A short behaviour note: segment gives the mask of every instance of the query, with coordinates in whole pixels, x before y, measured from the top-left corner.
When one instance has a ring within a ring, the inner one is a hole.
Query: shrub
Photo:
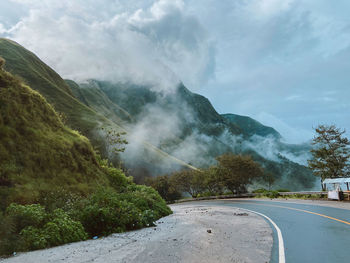
[[[278,198],[279,196],[279,195],[278,191],[268,191],[266,194],[267,197],[272,198]]]
[[[1,212],[0,213],[0,256],[10,254],[19,249],[22,245],[22,240],[20,236],[15,231],[15,221],[13,217],[6,215]]]
[[[81,223],[71,219],[68,214],[61,209],[55,209],[52,214],[47,215],[46,220],[46,224],[41,228],[30,226],[23,229],[20,234],[23,238],[25,245],[25,249],[39,249],[63,244],[87,239],[87,234],[84,229]]]
[[[111,189],[101,189],[92,195],[87,199],[79,203],[77,208],[72,211],[73,217],[80,221],[90,236],[102,235],[106,235],[117,232],[122,232],[126,230],[130,230],[153,225],[153,222],[163,216],[169,215],[172,211],[167,206],[165,202],[153,188],[134,184],[128,186],[123,193],[118,193]]]
[[[7,254],[17,250],[28,250],[45,248],[71,242],[83,240],[87,238],[87,235],[81,223],[71,219],[68,214],[61,209],[57,209],[50,213],[46,213],[44,207],[38,204],[25,205],[11,204],[6,211],[6,215],[1,215],[0,218],[1,219],[0,230],[1,237],[0,244],[9,244],[0,250],[1,254]],[[10,243],[12,247],[9,246]]]
[[[153,210],[155,215],[154,222],[161,217],[166,216],[172,213],[171,209],[167,206],[165,201],[161,197],[157,191],[151,187],[143,186],[145,185],[140,185],[132,184],[127,187],[127,192],[120,195],[122,199],[135,204],[136,207],[142,211]]]
[[[42,191],[39,196],[39,203],[44,206],[46,210],[51,212],[59,208],[63,209],[64,211],[68,211],[72,209],[73,209],[75,203],[79,201],[82,197],[77,194],[70,191],[62,187],[51,187],[51,189],[46,191]]]
[[[264,193],[268,192],[268,190],[264,188],[258,188],[260,189],[253,190],[252,193]]]
[[[81,202],[79,211],[76,211],[75,216],[83,225],[90,236],[101,235],[106,235],[115,232],[120,232],[131,229],[137,228],[142,226],[140,218],[141,211],[134,206],[133,204],[121,199],[115,191],[108,189],[103,190],[101,189],[87,199]]]
[[[45,208],[38,204],[24,205],[20,205],[13,203],[6,209],[6,213],[8,216],[13,218],[14,225],[15,229],[15,232],[19,233],[22,229],[28,226],[40,227],[43,223],[45,219],[46,215]]]

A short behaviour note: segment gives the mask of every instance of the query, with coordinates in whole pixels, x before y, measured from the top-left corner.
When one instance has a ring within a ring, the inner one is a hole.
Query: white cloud
[[[278,130],[282,136],[285,141],[289,143],[294,143],[307,142],[312,138],[313,134],[311,131],[298,128],[292,127],[283,121],[276,117],[270,114],[265,112],[262,112],[256,116],[255,117],[258,121],[268,126],[274,127],[278,127]]]
[[[153,84],[155,88],[168,87],[181,80],[191,89],[209,97],[218,111],[238,113],[243,115],[256,116],[263,112],[276,116],[292,128],[309,131],[319,123],[332,122],[350,131],[350,105],[348,101],[350,94],[348,73],[350,69],[350,23],[348,13],[350,1],[340,0],[335,4],[327,0],[253,0],[249,1],[211,0],[196,1],[192,0],[74,0],[2,0],[0,12],[0,34],[13,26],[11,36],[35,52],[65,77],[78,79],[91,78],[108,79]],[[282,123],[274,122],[277,130],[286,129]]]
[[[7,32],[7,31],[4,26],[4,25],[0,23],[0,34],[3,34]]]
[[[161,0],[146,4],[142,1],[132,1],[127,5],[121,1],[85,1],[53,0],[37,1],[33,0],[21,2],[29,8],[28,14],[12,27],[10,36],[21,44],[35,52],[41,58],[56,70],[64,77],[79,80],[90,78],[152,85],[156,89],[168,89],[174,87],[181,80],[193,88],[197,87],[213,75],[214,55],[214,50],[203,28],[193,16],[185,15],[183,10],[184,2],[180,0]]]

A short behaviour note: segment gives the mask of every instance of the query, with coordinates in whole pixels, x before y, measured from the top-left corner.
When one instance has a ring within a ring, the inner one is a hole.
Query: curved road
[[[282,232],[284,243],[285,260],[287,263],[308,262],[315,262],[319,263],[324,262],[349,262],[350,258],[350,210],[309,204],[303,204],[286,202],[250,200],[236,200],[206,201],[213,204],[236,207],[251,210],[265,215],[275,222]],[[278,241],[276,229],[271,226],[274,231],[274,242],[271,262],[279,263],[278,250]]]

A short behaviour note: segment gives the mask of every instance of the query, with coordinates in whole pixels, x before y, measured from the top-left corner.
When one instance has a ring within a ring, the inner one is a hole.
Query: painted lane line
[[[344,220],[338,219],[333,217],[318,213],[307,210],[290,207],[278,205],[266,204],[260,204],[254,203],[254,205],[258,205],[265,206],[281,208],[297,211],[298,211],[311,214],[316,215],[329,219],[342,223],[349,225],[350,225],[350,222]],[[248,204],[250,201],[246,202],[233,202],[235,203],[244,204]]]
[[[276,230],[278,238],[279,250],[279,263],[285,263],[285,254],[284,243],[282,233],[280,229],[274,221],[267,216],[261,213],[251,210],[243,208],[237,207],[240,209],[245,210],[249,212],[254,213],[261,216],[265,218],[273,225]]]
[[[287,209],[303,212],[316,215],[333,220],[349,225],[350,225],[350,222],[339,219],[322,214],[306,210],[302,209],[295,208],[282,206],[277,205],[273,205],[273,206]],[[272,206],[271,204],[270,206]]]

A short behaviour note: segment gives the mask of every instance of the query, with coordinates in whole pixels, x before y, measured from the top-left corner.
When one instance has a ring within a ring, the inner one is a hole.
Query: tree
[[[115,153],[124,152],[125,150],[125,149],[124,145],[128,144],[128,141],[121,136],[126,136],[126,132],[118,132],[112,129],[108,128],[101,128],[101,130],[105,132],[107,141],[111,147],[113,152]]]
[[[281,176],[281,172],[279,168],[275,163],[269,162],[268,163],[264,165],[264,173],[261,179],[267,184],[268,188],[270,191],[272,186],[276,180],[276,178],[280,178]]]
[[[212,195],[221,194],[224,192],[224,186],[222,178],[221,179],[218,167],[214,166],[211,167],[205,170],[203,170],[203,182],[207,191]]]
[[[275,181],[275,178],[273,174],[269,172],[265,172],[263,175],[263,179],[267,184],[269,192],[271,189],[271,187]]]
[[[161,196],[163,198],[167,201],[173,201],[181,198],[181,194],[177,189],[176,185],[173,184],[171,178],[167,175],[163,175],[165,176],[150,177],[146,178],[145,183],[145,184],[154,188]]]
[[[342,130],[333,125],[328,126],[326,125],[320,125],[315,129],[316,133],[317,133],[313,139],[312,143],[315,147],[311,150],[312,158],[308,163],[309,168],[313,171],[314,175],[321,177],[322,180],[329,178],[346,177],[350,175],[349,170],[349,163],[350,151],[349,147],[350,143],[348,139],[343,136],[346,130]]]
[[[205,186],[203,178],[203,172],[195,170],[184,170],[173,173],[171,177],[172,183],[173,184],[177,186],[179,191],[188,193],[193,197],[195,197],[205,189]]]
[[[219,163],[218,170],[220,176],[223,180],[223,184],[233,193],[239,193],[246,192],[246,186],[252,182],[256,178],[262,177],[263,173],[263,169],[261,167],[258,163],[254,162],[250,156],[246,156],[230,154],[226,154],[221,156],[216,159]]]

